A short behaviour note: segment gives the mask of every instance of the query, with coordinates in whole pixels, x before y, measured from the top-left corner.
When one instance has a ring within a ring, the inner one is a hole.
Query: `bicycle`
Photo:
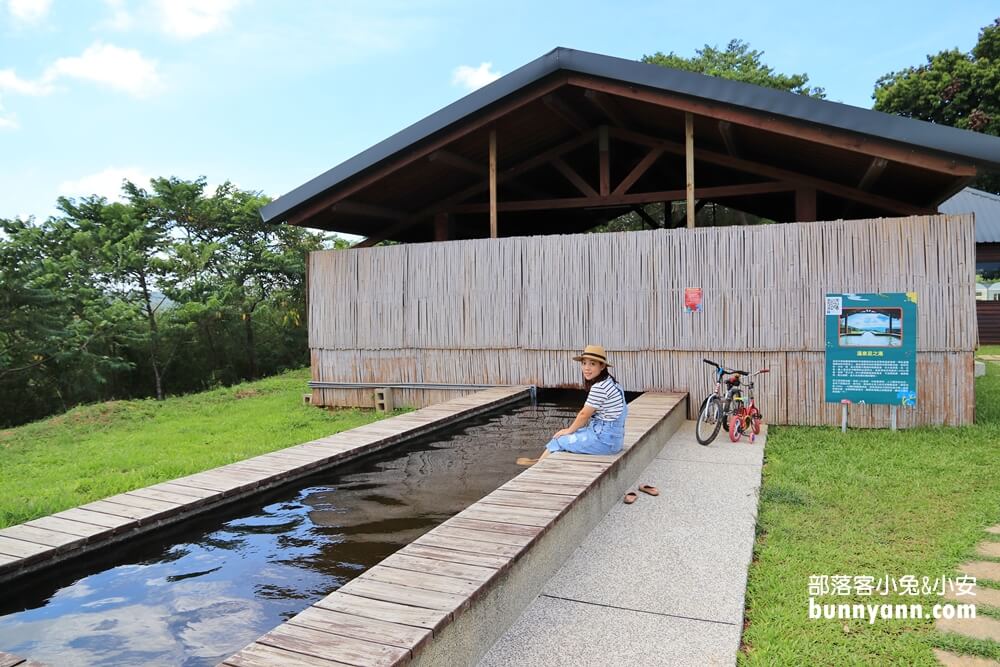
[[[755,401],[754,391],[755,383],[751,380],[755,376],[769,372],[769,368],[763,368],[754,373],[746,376],[748,381],[745,385],[749,398],[749,402],[741,395],[733,398],[735,407],[729,421],[729,431],[730,439],[734,442],[738,442],[746,432],[750,431],[750,442],[754,442],[761,429],[762,415]]]
[[[703,445],[708,445],[714,440],[723,426],[728,432],[730,427],[729,419],[732,409],[734,399],[740,396],[740,375],[746,375],[746,371],[728,369],[713,361],[703,358],[703,362],[715,368],[715,389],[705,397],[700,406],[696,423],[695,433],[697,441]],[[722,384],[726,385],[726,390],[723,395]]]

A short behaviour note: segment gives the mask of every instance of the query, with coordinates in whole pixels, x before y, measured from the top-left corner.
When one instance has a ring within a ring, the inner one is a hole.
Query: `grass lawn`
[[[959,428],[922,428],[899,432],[855,430],[843,435],[836,428],[774,427],[769,431],[754,562],[750,568],[746,603],[748,623],[738,663],[744,665],[937,664],[931,650],[936,647],[1000,660],[1000,644],[963,639],[934,632],[932,620],[809,620],[808,615],[809,575],[871,575],[877,577],[954,577],[956,564],[974,557],[974,546],[989,537],[982,529],[1000,522],[1000,364],[990,363],[987,376],[977,379],[977,425]],[[927,610],[941,599],[935,595],[913,596],[819,597],[817,603],[922,603]],[[980,605],[979,615],[999,614]]]
[[[59,416],[0,432],[0,528],[19,523],[98,499],[233,462],[376,421],[382,416],[371,410],[350,409],[327,411],[302,404],[310,371],[303,368],[259,381],[158,402],[154,400],[117,401],[79,407]]]
[[[976,356],[991,355],[1000,355],[1000,345],[983,345],[976,351]]]

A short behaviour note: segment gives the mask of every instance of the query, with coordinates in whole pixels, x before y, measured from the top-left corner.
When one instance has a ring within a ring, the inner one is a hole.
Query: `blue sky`
[[[398,0],[0,0],[0,217],[51,215],[57,195],[116,194],[123,176],[145,184],[151,176],[206,177],[211,184],[231,180],[243,187],[278,196],[487,82],[561,45],[633,59],[658,51],[691,55],[706,43],[720,46],[737,37],[764,51],[764,62],[784,73],[808,72],[811,84],[825,87],[829,99],[870,107],[874,81],[884,73],[922,62],[927,54],[954,47],[970,50],[980,29],[998,16],[995,0],[963,0],[948,7],[939,2],[770,2],[764,9],[746,2],[494,2]]]

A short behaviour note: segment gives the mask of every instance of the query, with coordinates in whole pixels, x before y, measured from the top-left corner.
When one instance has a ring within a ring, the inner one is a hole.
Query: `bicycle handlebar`
[[[714,367],[722,373],[727,373],[738,374],[748,376],[766,373],[769,373],[770,369],[768,367],[751,374],[750,372],[744,370],[728,369],[717,363],[703,358],[703,362]]]

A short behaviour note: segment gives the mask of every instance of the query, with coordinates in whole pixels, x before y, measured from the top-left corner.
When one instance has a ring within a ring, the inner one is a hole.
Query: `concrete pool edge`
[[[630,480],[645,468],[686,417],[686,393],[647,393],[632,402],[626,428],[625,452],[612,456],[584,456],[559,453],[530,468],[284,623],[220,663],[237,667],[257,667],[261,665],[387,665],[411,662],[432,665],[474,664],[519,616],[550,577],[620,498]]]
[[[0,583],[8,583],[79,557],[152,532],[346,462],[430,433],[468,418],[529,398],[532,392],[529,387],[505,387],[486,390],[304,443],[184,477],[120,494],[0,530]]]
[[[492,646],[520,616],[549,580],[614,505],[621,502],[628,485],[650,464],[670,437],[687,418],[684,398],[648,430],[590,487],[578,496],[577,500],[526,551],[477,601],[462,613],[421,649],[413,654],[413,665],[434,666],[475,665]]]

